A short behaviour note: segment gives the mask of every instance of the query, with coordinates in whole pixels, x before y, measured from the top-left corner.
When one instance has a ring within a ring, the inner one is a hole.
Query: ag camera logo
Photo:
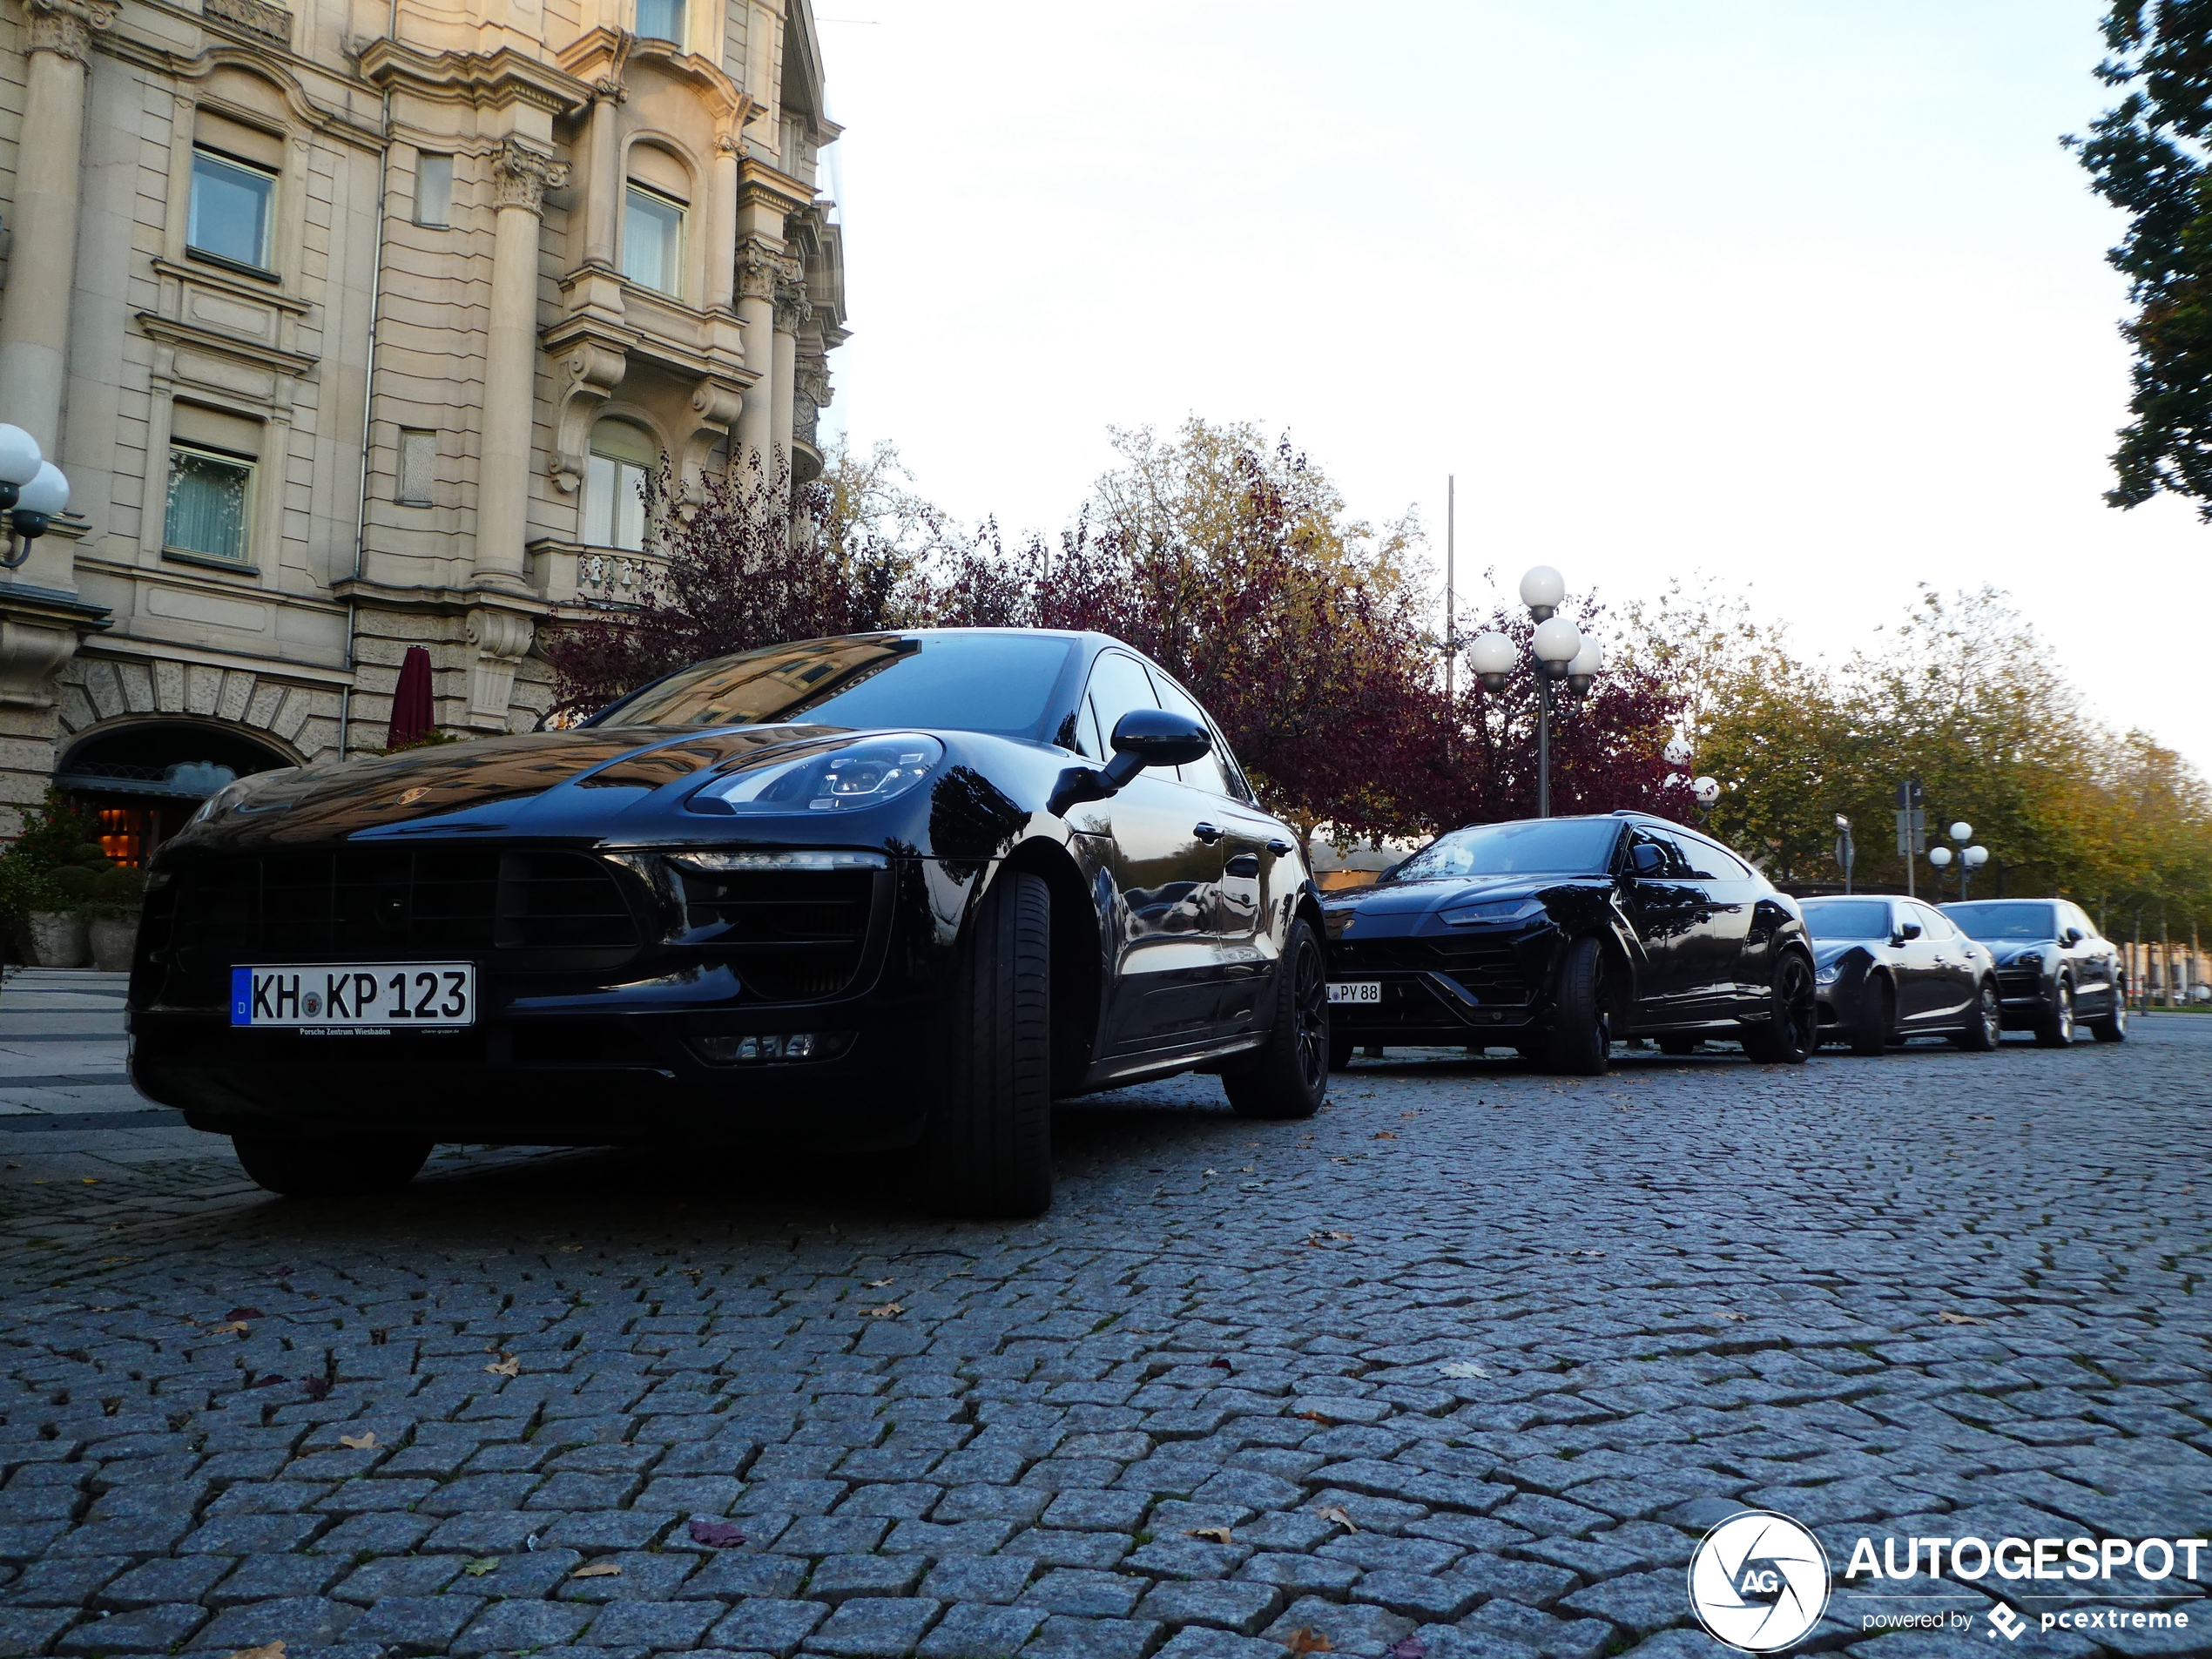
[[[1798,1642],[1814,1628],[1824,1609],[1830,1592],[1830,1568],[1815,1534],[1793,1519],[1770,1511],[1745,1511],[1728,1518],[1706,1534],[1693,1558],[1689,1570],[1689,1595],[1693,1610],[1709,1634],[1729,1646],[1755,1653],[1776,1652]]]

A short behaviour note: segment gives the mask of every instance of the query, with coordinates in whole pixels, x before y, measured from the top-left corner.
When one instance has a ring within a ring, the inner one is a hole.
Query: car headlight
[[[896,799],[919,785],[943,756],[943,745],[936,739],[916,732],[866,738],[831,749],[818,749],[797,757],[769,758],[718,777],[687,799],[687,808],[698,813],[751,816],[806,816],[868,810]]]
[[[1842,967],[1840,962],[1832,962],[1817,968],[1816,983],[1822,986],[1832,984],[1840,977]]]
[[[2010,965],[2015,968],[2040,974],[2045,966],[2045,959],[2040,952],[2027,952],[2014,958]]]
[[[1442,913],[1440,918],[1446,926],[1458,927],[1516,921],[1543,914],[1546,907],[1541,900],[1523,897],[1515,899],[1495,900],[1460,907]]]

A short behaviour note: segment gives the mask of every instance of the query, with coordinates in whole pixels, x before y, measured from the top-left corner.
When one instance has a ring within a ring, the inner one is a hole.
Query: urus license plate
[[[330,1031],[464,1027],[475,1022],[476,1001],[474,963],[443,962],[233,968],[230,1023],[233,1026]]]
[[[1337,981],[1328,985],[1328,1001],[1332,1004],[1379,1004],[1381,1000],[1381,986],[1379,981]]]

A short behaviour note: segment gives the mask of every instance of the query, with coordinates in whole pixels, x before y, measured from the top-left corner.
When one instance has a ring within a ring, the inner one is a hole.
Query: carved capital
[[[819,409],[829,406],[833,397],[833,388],[826,354],[803,352],[797,358],[794,367],[795,392],[798,397]]]
[[[588,91],[593,102],[606,102],[619,105],[626,102],[629,95],[627,87],[617,79],[607,78],[592,82]]]
[[[785,252],[779,246],[763,238],[752,237],[741,243],[738,251],[738,292],[741,298],[777,300],[780,286],[798,282],[803,275],[803,265],[797,258]]]
[[[32,52],[47,51],[82,63],[88,61],[91,34],[110,30],[120,9],[114,0],[25,0],[30,20],[28,50]]]
[[[470,675],[470,724],[481,725],[506,724],[516,667],[529,649],[534,637],[534,623],[529,617],[502,610],[482,609],[469,612],[465,635],[476,651]]]
[[[780,332],[795,333],[813,316],[813,307],[803,281],[779,282],[775,296],[777,309],[774,327]]]
[[[544,191],[564,184],[569,173],[568,164],[554,159],[510,135],[491,156],[498,207],[520,206],[535,214],[542,212]]]

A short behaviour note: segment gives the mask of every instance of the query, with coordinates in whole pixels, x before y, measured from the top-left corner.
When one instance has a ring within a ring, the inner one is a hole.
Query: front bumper
[[[335,874],[300,860],[257,864],[250,893],[231,870],[185,871],[148,910],[132,985],[132,1078],[143,1092],[214,1133],[272,1128],[396,1135],[434,1140],[594,1145],[664,1138],[824,1141],[856,1148],[912,1143],[927,1117],[931,1046],[975,865],[954,873],[935,860],[905,858],[824,881],[691,880],[658,859],[503,848],[412,853],[406,868],[320,853]],[[231,1026],[226,988],[233,965],[294,961],[374,963],[469,959],[477,966],[479,1021],[453,1030],[377,1029],[326,1035]],[[742,1038],[813,1038],[805,1060],[734,1059]]]
[[[1544,1028],[1549,1016],[1559,933],[1548,924],[1517,934],[1487,929],[1460,934],[1421,934],[1355,943],[1343,940],[1331,946],[1328,973],[1332,982],[1375,982],[1379,989],[1380,1001],[1332,1003],[1332,1028],[1360,1044],[1455,1046],[1513,1042]]]

